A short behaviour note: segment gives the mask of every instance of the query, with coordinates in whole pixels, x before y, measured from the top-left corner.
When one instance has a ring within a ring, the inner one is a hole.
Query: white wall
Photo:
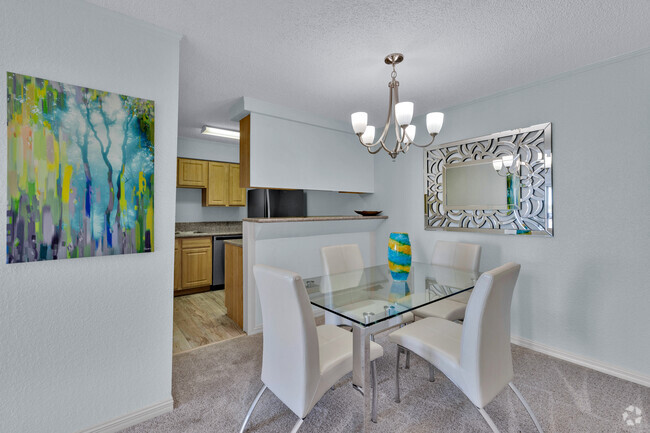
[[[474,242],[483,245],[481,269],[490,269],[508,261],[521,262],[522,268],[513,301],[512,334],[650,378],[650,297],[647,268],[650,263],[650,231],[646,220],[650,210],[650,50],[591,67],[518,89],[445,110],[445,124],[437,140],[438,144],[551,121],[553,125],[554,238],[431,231],[424,231],[423,204],[423,151],[413,149],[394,164],[386,154],[376,156],[374,207],[385,210],[390,219],[380,227],[377,238],[379,263],[386,262],[385,244],[390,231],[409,231],[416,261],[430,260],[435,242],[440,239]],[[419,118],[418,131],[427,130]]]
[[[247,216],[247,207],[203,207],[201,189],[187,188],[176,188],[176,222],[234,221],[238,221]],[[307,215],[312,216],[354,215],[354,210],[369,210],[364,207],[364,203],[368,200],[369,194],[342,194],[337,192],[308,190],[307,195]],[[231,162],[239,163],[239,143],[234,141],[230,143],[182,137],[178,137],[178,157]]]
[[[202,207],[202,189],[188,188],[176,188],[176,222],[234,221],[239,221],[248,214],[245,207]],[[178,157],[239,163],[239,146],[237,141],[223,142],[211,140],[205,140],[183,137],[178,137]]]
[[[5,72],[10,71],[155,100],[155,253],[6,265],[6,248],[0,248],[0,386],[3,398],[0,407],[0,429],[4,432],[69,432],[87,428],[152,405],[171,402],[172,308],[175,167],[178,114],[179,40],[177,36],[76,0],[26,0],[3,2],[0,17],[0,38],[2,45],[0,68],[5,83]],[[6,226],[6,104],[0,104],[0,222],[3,234]]]
[[[307,192],[307,216],[314,216],[351,215],[355,215],[354,210],[375,210],[367,208],[366,203],[371,200],[372,194],[357,194],[341,193],[329,191],[317,191],[311,190]]]

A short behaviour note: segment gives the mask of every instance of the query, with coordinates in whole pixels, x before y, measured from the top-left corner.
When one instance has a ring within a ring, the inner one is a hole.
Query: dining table
[[[348,320],[352,324],[353,342],[353,387],[363,395],[363,410],[356,412],[355,421],[358,431],[368,431],[372,422],[377,422],[376,414],[371,413],[371,392],[364,392],[371,389],[370,370],[370,341],[374,339],[374,335],[391,328],[399,326],[412,319],[413,315],[409,313],[423,306],[449,298],[466,301],[480,274],[432,264],[413,262],[405,280],[404,273],[392,273],[388,264],[373,266],[348,272],[315,277],[304,279],[311,304]]]

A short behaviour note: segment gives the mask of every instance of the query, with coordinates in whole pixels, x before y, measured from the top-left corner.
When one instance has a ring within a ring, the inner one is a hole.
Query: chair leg
[[[532,410],[520,392],[515,386],[513,382],[510,382],[509,385],[511,388],[515,393],[527,411],[529,415],[534,423],[539,433],[543,433],[541,426],[535,416]]]
[[[295,425],[294,426],[291,431],[291,433],[296,433],[302,424],[304,420],[305,419],[299,418]]]
[[[399,380],[400,360],[399,359],[402,348],[398,345],[397,348],[396,370],[395,379],[395,401],[396,403],[400,403],[400,399]]]
[[[249,421],[253,411],[259,400],[264,392],[267,388],[267,387],[268,386],[264,385],[263,386],[258,393],[248,411],[241,428],[239,433],[243,433]]]
[[[431,364],[429,364],[429,382],[433,382],[435,381],[434,372],[434,366]]]
[[[377,378],[376,365],[376,361],[371,361],[371,370],[372,388],[373,386],[372,395],[372,411],[371,418],[372,422],[377,423]]]
[[[477,408],[490,427],[494,433],[500,433],[498,429],[489,415],[483,408]]]
[[[405,369],[410,369],[410,350],[406,349],[405,348],[406,354]]]

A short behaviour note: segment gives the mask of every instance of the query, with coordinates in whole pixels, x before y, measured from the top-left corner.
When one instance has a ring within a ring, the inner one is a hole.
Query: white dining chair
[[[364,269],[364,261],[358,244],[345,244],[343,245],[326,246],[321,248],[321,257],[323,272],[324,275],[328,275],[344,273]],[[325,324],[342,325],[352,326],[351,322],[333,313],[325,311]],[[332,291],[332,288],[327,289]]]
[[[396,390],[396,402],[400,403],[399,386],[399,355],[402,348],[412,351],[430,363],[429,380],[433,381],[433,365],[444,374],[463,392],[478,409],[492,430],[498,433],[497,427],[484,409],[507,385],[511,387],[526,409],[537,429],[541,433],[542,429],[530,407],[512,381],[514,375],[510,342],[510,312],[512,296],[520,269],[520,264],[508,263],[481,275],[469,300],[464,322],[461,324],[435,317],[419,320],[390,334],[388,339],[397,345]]]
[[[322,266],[324,275],[332,275],[344,273],[349,273],[346,284],[342,284],[340,279],[337,280],[338,289],[343,289],[356,286],[354,285],[356,274],[351,272],[364,269],[364,261],[358,244],[344,244],[342,245],[327,246],[321,248],[321,254]],[[354,326],[352,322],[338,315],[325,311],[325,324]],[[413,314],[409,312],[402,315],[402,323],[411,322],[414,320]],[[336,289],[322,285],[321,290],[326,292],[330,292]],[[355,307],[358,308],[360,304],[354,303]]]
[[[244,432],[253,411],[265,390],[269,389],[299,418],[291,431],[296,432],[307,415],[324,394],[329,389],[344,376],[353,370],[353,337],[351,333],[332,325],[316,326],[308,296],[302,278],[297,274],[289,271],[257,264],[253,270],[261,304],[263,323],[263,354],[261,378],[263,385],[249,408],[239,433]],[[373,385],[372,404],[372,417],[376,422],[376,398],[377,380],[375,360],[383,355],[383,347],[371,341],[370,345],[371,377]]]
[[[478,272],[480,263],[481,246],[476,244],[444,241],[437,241],[434,250],[431,262],[432,264],[470,272]],[[462,320],[464,317],[468,299],[471,291],[441,300],[415,310],[413,313],[418,318],[437,317],[453,321]]]

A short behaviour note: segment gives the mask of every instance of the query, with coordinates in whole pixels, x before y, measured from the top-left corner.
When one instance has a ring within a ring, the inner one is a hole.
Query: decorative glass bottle
[[[411,246],[408,234],[406,233],[401,233],[395,232],[390,234],[388,246],[388,258],[389,268],[393,279],[397,281],[405,281],[408,277],[410,271],[412,258],[411,257]]]

